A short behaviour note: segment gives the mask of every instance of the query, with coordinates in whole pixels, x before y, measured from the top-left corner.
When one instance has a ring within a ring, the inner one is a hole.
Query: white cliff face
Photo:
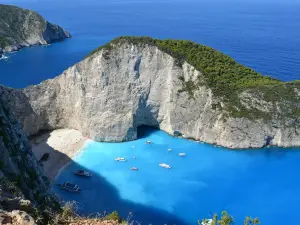
[[[182,76],[185,81],[201,78],[202,74],[186,62],[181,66],[177,66],[174,58],[153,46],[143,45],[123,44],[110,50],[102,50],[70,68],[54,79],[45,81],[39,85],[29,87],[23,90],[24,96],[21,91],[12,99],[12,104],[23,125],[25,132],[29,135],[35,134],[40,130],[62,128],[74,128],[97,141],[119,142],[137,139],[137,126],[146,125],[156,127],[171,134],[177,129],[187,138],[191,138],[231,148],[254,148],[261,147],[266,143],[265,136],[273,136],[272,144],[286,147],[300,145],[299,136],[297,132],[298,128],[281,126],[274,128],[271,123],[260,120],[252,121],[245,118],[231,118],[226,112],[216,105],[223,105],[222,101],[214,96],[209,88],[202,86],[194,92],[194,98],[190,97],[188,93],[180,91],[182,87]]]

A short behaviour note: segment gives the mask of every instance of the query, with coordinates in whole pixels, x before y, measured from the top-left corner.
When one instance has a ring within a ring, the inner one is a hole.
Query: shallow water
[[[238,224],[242,224],[243,217],[247,215],[259,217],[263,225],[274,225],[291,224],[298,218],[298,203],[300,199],[300,180],[298,179],[300,152],[295,149],[285,149],[273,148],[261,150],[235,151],[187,140],[172,137],[163,132],[149,128],[143,128],[139,131],[142,135],[138,140],[125,143],[101,143],[91,142],[87,143],[82,153],[74,159],[74,163],[67,166],[57,178],[57,182],[71,181],[78,184],[84,191],[80,194],[73,194],[55,190],[66,200],[77,200],[81,208],[81,212],[87,215],[92,213],[116,210],[125,218],[131,211],[135,219],[146,224],[197,224],[198,219],[211,217],[213,212],[219,212],[226,209],[236,218]],[[90,179],[74,177],[71,172],[79,168],[83,168],[92,172],[94,176]],[[172,165],[172,169],[164,169],[157,165],[162,162]],[[114,162],[115,157],[127,157],[127,162]],[[187,152],[187,157],[178,157],[179,152]],[[154,144],[148,145],[144,144],[145,140],[152,140]],[[130,171],[133,166],[138,167],[139,171]],[[134,155],[138,159],[133,159]],[[168,152],[169,147],[172,151]]]

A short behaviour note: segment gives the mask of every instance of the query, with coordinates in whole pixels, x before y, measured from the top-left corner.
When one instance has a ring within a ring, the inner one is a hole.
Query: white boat
[[[206,219],[200,224],[203,225],[211,225],[213,221],[212,219]]]
[[[79,188],[78,185],[70,183],[71,182],[66,182],[62,184],[58,184],[56,185],[60,187],[60,189],[70,192],[78,193],[82,191],[83,190]]]
[[[134,155],[133,159],[137,159],[136,155],[135,157]]]
[[[135,146],[132,146],[132,148],[135,148]]]
[[[149,140],[144,143],[146,144],[152,144],[152,142],[153,141]]]
[[[126,158],[121,157],[117,157],[116,156],[115,161],[119,161],[124,162],[126,161]]]
[[[136,167],[132,167],[131,170],[137,171],[139,169]]]
[[[74,172],[74,175],[86,177],[90,177],[93,175],[91,173],[83,170],[76,170],[78,171]]]
[[[171,152],[173,150],[170,148],[169,147],[168,152]]]
[[[167,169],[170,169],[172,167],[169,165],[164,163],[160,163],[159,166]]]
[[[8,57],[4,55],[3,54],[1,58],[0,56],[0,60],[5,59],[9,58]]]
[[[186,153],[179,153],[178,155],[181,157],[183,157],[187,155]]]

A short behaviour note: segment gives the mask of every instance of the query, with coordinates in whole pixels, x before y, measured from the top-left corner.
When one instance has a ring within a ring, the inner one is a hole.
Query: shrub
[[[115,221],[122,222],[122,220],[117,211],[113,211],[113,212],[107,215],[107,217],[106,215],[104,219],[107,220],[111,221]]]

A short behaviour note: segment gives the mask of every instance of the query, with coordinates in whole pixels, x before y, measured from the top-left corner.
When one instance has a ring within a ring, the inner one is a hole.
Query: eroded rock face
[[[22,91],[13,91],[11,105],[19,118],[27,135],[36,134],[39,130],[63,128],[74,128],[97,141],[119,142],[137,139],[137,127],[141,125],[154,126],[171,134],[178,129],[187,138],[191,138],[231,148],[252,148],[262,147],[266,142],[266,136],[272,137],[271,144],[287,147],[300,145],[298,132],[299,128],[297,121],[291,126],[283,126],[289,118],[277,121],[278,126],[274,126],[273,122],[267,122],[261,119],[255,120],[244,118],[231,118],[222,107],[222,100],[214,96],[211,90],[204,85],[195,91],[193,98],[186,92],[182,92],[182,80],[193,81],[203,75],[188,63],[177,65],[176,60],[154,46],[123,44],[108,50],[104,49],[70,68],[54,79],[45,81],[39,85],[31,86]],[[247,105],[259,108],[263,104],[248,101],[247,93],[241,100]]]
[[[48,204],[51,204],[52,195],[48,192],[49,180],[44,176],[38,163],[32,151],[28,140],[22,129],[21,125],[15,117],[19,110],[14,111],[14,101],[19,101],[18,107],[22,105],[20,100],[24,100],[21,96],[25,96],[22,92],[7,88],[0,87],[0,208],[3,207],[8,210],[18,209],[17,205],[19,205],[19,209],[28,211],[28,208],[31,208],[31,202],[22,199],[28,199],[34,203],[47,202],[47,199],[50,199]],[[25,108],[30,107],[28,101],[24,101]],[[16,97],[19,94],[20,99]],[[21,110],[22,108],[17,108]]]

